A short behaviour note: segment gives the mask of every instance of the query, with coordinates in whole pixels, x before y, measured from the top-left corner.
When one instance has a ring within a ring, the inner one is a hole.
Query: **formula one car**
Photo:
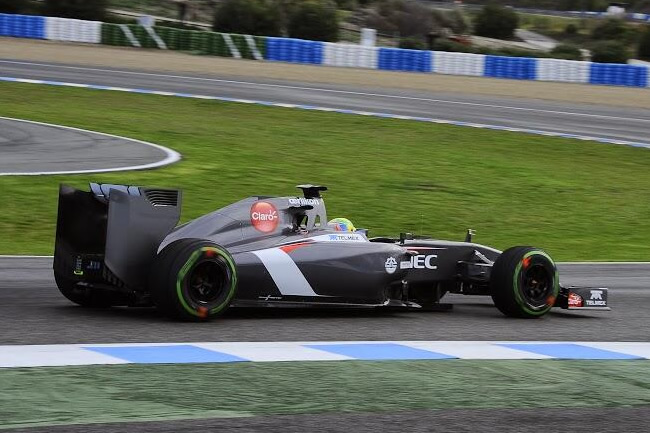
[[[507,316],[530,318],[544,316],[552,307],[607,310],[607,288],[560,287],[556,264],[543,250],[531,247],[513,247],[504,252],[472,242],[472,230],[468,231],[464,242],[419,238],[403,232],[398,238],[379,237],[369,238],[366,230],[340,231],[329,225],[321,192],[328,188],[302,184],[303,197],[249,197],[177,227],[181,206],[181,192],[177,190],[91,183],[89,193],[62,184],[60,188],[54,264],[55,281],[64,296],[77,304],[90,307],[127,306],[153,306],[172,317],[185,320],[205,320],[220,315],[228,306],[351,307],[381,307],[434,310],[446,308],[440,301],[448,293],[491,296],[496,307]]]

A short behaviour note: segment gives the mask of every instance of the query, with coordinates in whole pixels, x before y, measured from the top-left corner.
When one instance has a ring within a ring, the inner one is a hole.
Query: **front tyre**
[[[535,318],[540,317],[547,313],[554,305],[559,292],[559,275],[555,264],[549,255],[542,250],[537,248],[520,246],[508,249],[501,254],[494,264],[491,276],[491,295],[496,307],[506,316],[524,318]]]
[[[150,291],[156,307],[171,318],[193,321],[204,321],[219,315],[227,308],[236,293],[237,283],[237,273],[233,258],[225,249],[214,243],[198,239],[182,239],[167,245],[156,258],[153,264],[149,281]]]

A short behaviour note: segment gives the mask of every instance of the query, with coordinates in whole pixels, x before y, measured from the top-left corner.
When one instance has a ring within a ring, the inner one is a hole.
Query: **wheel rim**
[[[528,265],[524,264],[524,268],[521,274],[521,292],[527,304],[534,308],[542,308],[548,306],[551,298],[554,293],[554,274],[545,262],[528,262]]]
[[[206,260],[196,264],[190,272],[187,278],[187,293],[191,300],[197,304],[208,307],[212,304],[219,300],[227,289],[230,281],[228,268],[222,260]]]

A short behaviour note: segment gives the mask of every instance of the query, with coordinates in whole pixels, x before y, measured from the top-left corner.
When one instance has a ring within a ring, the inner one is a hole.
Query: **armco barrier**
[[[329,66],[378,69],[378,52],[379,48],[375,47],[367,47],[355,44],[335,43],[326,42],[324,46],[323,64]]]
[[[589,82],[592,84],[599,84],[620,86],[643,87],[648,87],[648,68],[643,66],[628,65],[620,64],[609,64],[591,63],[590,68],[590,78]]]
[[[535,80],[537,75],[536,70],[536,59],[532,58],[514,57],[497,56],[487,55],[485,61],[485,65],[484,76],[488,77],[527,80]]]
[[[590,77],[590,63],[557,59],[541,58],[537,60],[537,80],[542,81],[557,81],[564,82],[589,83]]]
[[[9,14],[0,14],[0,36],[5,36],[22,38],[45,39],[45,17]]]
[[[485,55],[465,53],[458,53],[437,51],[433,53],[433,61],[432,72],[436,73],[456,75],[479,76],[483,76],[485,68]]]
[[[297,63],[322,64],[323,56],[323,42],[305,40],[289,38],[268,37],[266,40],[266,60],[279,61]]]
[[[432,68],[432,51],[415,50],[391,48],[379,48],[378,63],[378,68],[383,70],[400,71],[427,72],[431,72]]]

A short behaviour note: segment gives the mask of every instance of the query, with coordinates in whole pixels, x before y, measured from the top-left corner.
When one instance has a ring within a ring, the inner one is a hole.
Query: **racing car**
[[[89,192],[64,185],[60,185],[53,269],[56,283],[62,294],[72,302],[86,307],[151,306],[176,319],[202,321],[217,317],[230,307],[252,306],[394,308],[413,310],[434,310],[448,308],[440,301],[448,293],[491,296],[495,306],[507,317],[539,318],[555,307],[572,310],[607,309],[607,288],[565,287],[560,285],[557,267],[549,255],[538,247],[518,246],[502,251],[472,242],[473,232],[469,229],[463,241],[438,240],[400,233],[399,237],[369,237],[368,230],[344,229],[329,223],[322,193],[328,188],[315,185],[298,185],[303,195],[279,197],[251,196],[179,226],[182,195],[181,190],[91,183]]]

